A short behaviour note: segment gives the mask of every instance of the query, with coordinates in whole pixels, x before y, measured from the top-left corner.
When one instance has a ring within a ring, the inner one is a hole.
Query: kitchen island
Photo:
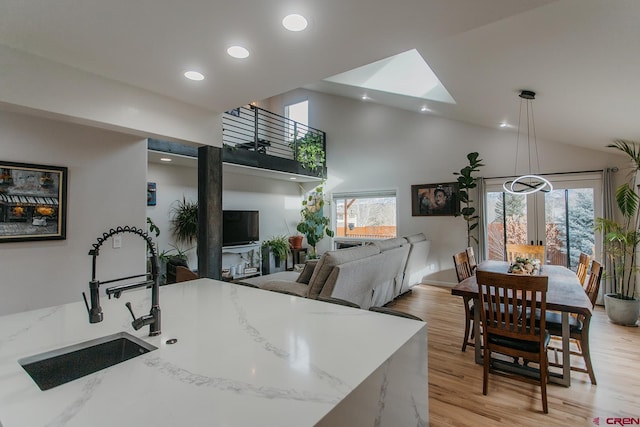
[[[389,426],[428,425],[427,330],[423,322],[291,296],[209,279],[199,279],[161,287],[162,332],[160,336],[148,337],[148,326],[134,332],[125,302],[130,301],[137,316],[149,311],[151,291],[143,289],[124,293],[120,299],[102,299],[104,321],[89,325],[85,305],[81,302],[0,317],[0,427],[52,426],[191,426]],[[159,349],[43,392],[18,363],[18,359],[126,330]],[[166,342],[173,338],[178,340],[174,345]]]

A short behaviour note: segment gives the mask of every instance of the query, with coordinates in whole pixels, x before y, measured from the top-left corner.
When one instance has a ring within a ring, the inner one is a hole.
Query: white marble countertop
[[[207,278],[161,287],[162,335],[148,338],[148,326],[134,332],[124,302],[130,301],[137,316],[148,313],[150,306],[150,290],[125,292],[120,299],[101,298],[105,321],[90,325],[84,304],[80,302],[0,317],[0,427],[52,426],[312,426],[320,420],[416,334],[426,335],[426,323],[245,287]],[[126,331],[156,346],[157,350],[43,392],[18,363],[18,359],[111,334]],[[178,338],[176,345],[165,344],[169,338]]]

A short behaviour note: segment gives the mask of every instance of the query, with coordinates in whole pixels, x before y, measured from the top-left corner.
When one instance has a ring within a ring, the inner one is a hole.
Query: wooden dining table
[[[562,372],[549,372],[549,381],[570,387],[570,348],[569,325],[569,314],[583,315],[589,317],[592,313],[592,304],[574,272],[564,266],[550,265],[543,265],[539,274],[548,277],[548,288],[546,298],[546,309],[561,312],[562,322]],[[476,307],[480,306],[476,276],[473,275],[459,283],[451,291],[452,295],[472,298]],[[505,261],[488,260],[478,264],[477,270],[502,273],[508,273],[509,263]],[[482,364],[481,333],[475,333],[475,359],[477,363]],[[480,310],[474,310],[474,331],[481,331],[480,322]]]

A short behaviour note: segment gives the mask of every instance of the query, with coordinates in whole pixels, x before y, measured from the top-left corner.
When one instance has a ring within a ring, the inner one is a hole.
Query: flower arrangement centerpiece
[[[539,274],[540,270],[540,260],[536,259],[532,259],[521,257],[516,257],[514,262],[510,266],[508,272],[513,274],[526,275],[535,275]]]

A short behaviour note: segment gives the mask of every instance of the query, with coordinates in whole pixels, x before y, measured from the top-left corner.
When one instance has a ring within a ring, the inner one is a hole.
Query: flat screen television
[[[223,210],[223,246],[230,246],[246,244],[259,241],[259,211],[235,210]]]

